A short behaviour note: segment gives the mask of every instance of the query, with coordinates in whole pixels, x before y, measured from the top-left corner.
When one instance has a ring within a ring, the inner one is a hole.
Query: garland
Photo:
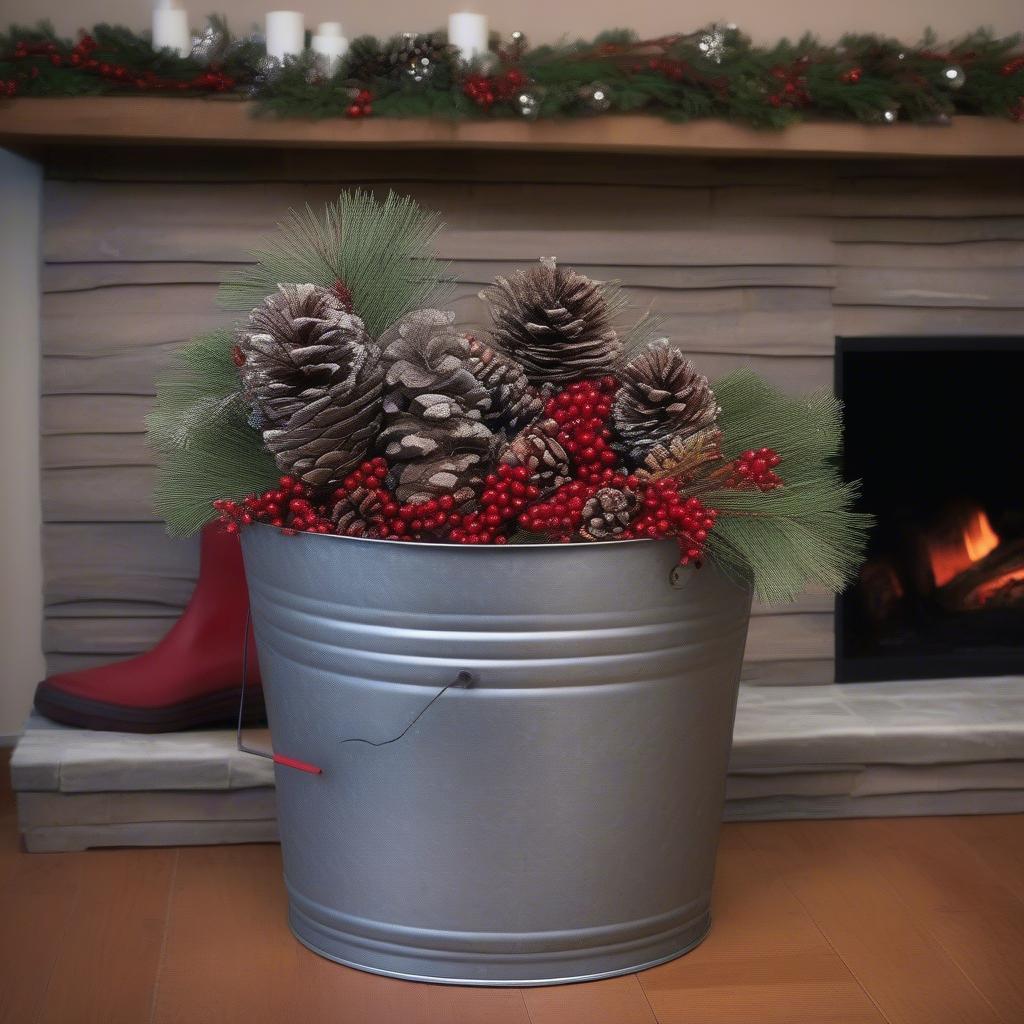
[[[436,306],[452,293],[445,265],[435,254],[440,221],[407,198],[353,192],[320,212],[293,213],[278,239],[221,288],[220,302],[244,314],[233,331],[218,331],[189,342],[157,385],[156,404],[147,421],[150,445],[162,456],[155,503],[173,533],[188,534],[216,519],[232,534],[258,521],[286,532],[471,545],[675,538],[683,565],[709,559],[769,600],[789,600],[811,580],[838,592],[857,570],[869,519],[851,511],[857,486],[843,483],[833,463],[841,442],[840,407],[831,393],[793,399],[743,369],[711,384],[682,352],[657,335],[657,321],[647,314],[631,318],[628,300],[614,283],[595,281],[548,258],[496,280],[481,293],[493,324],[487,336],[471,336],[454,327],[454,314]]]
[[[441,33],[399,36],[383,42],[369,36],[358,38],[332,76],[310,51],[281,63],[268,56],[259,37],[234,38],[222,18],[214,16],[185,59],[168,50],[154,51],[147,36],[101,23],[74,42],[57,37],[49,26],[13,27],[0,38],[0,96],[40,97],[150,93],[166,95],[226,94],[257,100],[259,112],[285,117],[324,117],[567,118],[606,113],[646,112],[677,121],[717,117],[761,127],[780,127],[804,117],[885,124],[903,120],[943,125],[955,114],[978,114],[1024,120],[1024,60],[1018,35],[998,38],[982,30],[941,48],[930,35],[915,47],[878,35],[846,35],[837,46],[824,45],[812,37],[755,47],[736,27],[713,24],[695,32],[642,40],[626,31],[606,32],[592,41],[530,49],[522,33],[494,42],[492,54],[468,63],[461,60]]]

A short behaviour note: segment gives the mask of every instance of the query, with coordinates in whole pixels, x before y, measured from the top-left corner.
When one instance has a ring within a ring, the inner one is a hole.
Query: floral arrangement
[[[832,46],[810,36],[759,47],[732,24],[713,24],[648,40],[624,30],[608,31],[591,40],[530,48],[522,31],[493,39],[491,52],[471,62],[463,61],[442,32],[408,33],[384,40],[360,36],[337,68],[329,69],[310,51],[281,62],[267,55],[262,38],[233,36],[223,18],[213,15],[186,57],[153,48],[148,35],[101,23],[73,41],[58,37],[48,25],[11,27],[0,35],[0,96],[161,95],[238,95],[256,99],[259,111],[285,117],[571,118],[604,113],[648,112],[679,121],[716,116],[757,126],[778,127],[805,117],[884,124],[903,120],[944,125],[956,113],[1024,119],[1024,56],[1019,35],[1000,38],[982,30],[944,45],[930,35],[911,45],[882,34],[848,35]]]
[[[851,511],[856,486],[842,482],[834,463],[841,441],[840,407],[828,392],[802,399],[786,396],[749,371],[735,371],[712,384],[681,351],[659,335],[657,317],[631,314],[627,298],[615,283],[595,281],[549,257],[495,281],[480,293],[492,320],[488,336],[462,331],[443,307],[454,286],[434,249],[440,221],[407,198],[352,192],[319,214],[292,214],[276,244],[254,254],[255,262],[221,287],[222,304],[245,313],[233,330],[216,331],[187,344],[158,385],[156,406],[148,421],[150,442],[163,456],[155,502],[174,533],[188,534],[217,518],[230,533],[259,521],[285,531],[468,545],[675,538],[683,565],[709,559],[771,600],[792,598],[811,580],[841,590],[858,563],[868,519]]]

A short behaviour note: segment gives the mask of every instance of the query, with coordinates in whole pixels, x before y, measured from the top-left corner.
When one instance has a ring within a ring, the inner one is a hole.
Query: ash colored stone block
[[[81,730],[58,725],[32,713],[10,763],[14,790],[77,792],[179,790],[223,790],[273,785],[273,767],[269,760],[237,751],[234,729],[200,730],[151,736],[125,733]],[[270,749],[268,730],[249,730],[246,740],[257,748]]]
[[[90,825],[75,825],[34,829],[22,833],[27,852],[74,852],[96,847],[208,845],[277,842],[278,838],[276,821],[226,821],[222,822],[158,822],[126,823],[102,826]]]

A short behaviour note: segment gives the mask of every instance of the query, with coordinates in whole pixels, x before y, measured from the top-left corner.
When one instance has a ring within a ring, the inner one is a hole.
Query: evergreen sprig
[[[346,191],[320,215],[307,206],[302,214],[292,210],[272,245],[254,251],[255,264],[238,272],[222,285],[218,299],[225,308],[247,312],[276,290],[278,283],[311,283],[330,288],[340,281],[351,293],[354,312],[361,317],[373,338],[414,308],[447,302],[455,289],[447,267],[436,255],[436,239],[443,226],[437,213],[424,211],[413,199],[390,192],[382,202],[366,191]]]
[[[861,560],[872,517],[852,510],[859,486],[842,481],[836,462],[842,443],[842,404],[826,390],[802,399],[787,396],[749,370],[736,370],[713,385],[721,409],[722,453],[725,460],[735,459],[745,450],[772,447],[782,458],[778,471],[786,484],[773,491],[719,489],[701,496],[703,502],[721,513],[705,547],[709,558],[727,574],[753,587],[760,598],[769,603],[792,601],[812,581],[838,593],[855,576]]]
[[[161,458],[153,505],[174,536],[189,536],[215,517],[213,501],[220,498],[240,499],[274,484],[279,476],[274,460],[263,444],[261,434],[249,422],[250,411],[241,394],[238,371],[231,358],[233,339],[229,331],[219,331],[195,338],[176,353],[169,368],[157,378],[155,406],[147,418],[147,441]]]

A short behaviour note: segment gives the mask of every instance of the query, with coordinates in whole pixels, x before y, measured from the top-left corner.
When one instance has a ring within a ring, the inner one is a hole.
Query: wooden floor
[[[25,854],[19,849],[13,801],[6,782],[0,800],[0,1021],[12,1024],[219,1024],[224,1021],[251,1024],[435,1024],[805,1024],[974,1024],[1024,1022],[1024,816],[742,824],[725,826],[720,848],[712,933],[702,946],[680,960],[634,976],[574,986],[491,990],[424,985],[375,977],[326,962],[301,947],[287,931],[277,846],[115,850],[68,854]]]

